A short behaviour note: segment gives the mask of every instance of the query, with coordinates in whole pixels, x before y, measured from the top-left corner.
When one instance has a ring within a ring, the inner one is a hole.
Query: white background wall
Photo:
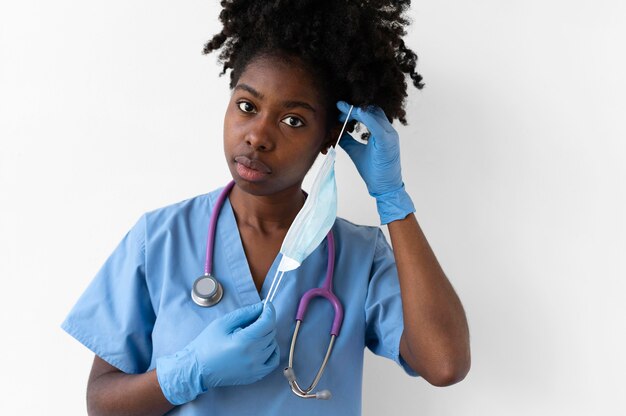
[[[408,43],[420,55],[419,68],[428,87],[409,92],[409,127],[400,126],[404,179],[417,207],[417,217],[467,310],[472,334],[473,367],[465,382],[443,390],[407,377],[389,361],[367,355],[364,388],[364,415],[593,415],[626,414],[623,398],[626,342],[625,189],[626,58],[624,52],[626,6],[620,1],[545,0],[473,1],[414,2]],[[217,1],[58,1],[0,2],[0,372],[1,386],[0,414],[84,414],[84,392],[92,354],[58,328],[61,321],[118,241],[142,212],[220,187],[230,178],[222,157],[221,126],[228,90],[214,56],[201,55],[203,43],[217,31]],[[376,224],[375,207],[342,151],[338,163],[340,214],[357,222]]]

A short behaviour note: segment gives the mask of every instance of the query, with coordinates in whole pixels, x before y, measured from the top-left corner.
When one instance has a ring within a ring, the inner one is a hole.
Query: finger
[[[349,117],[363,123],[370,131],[373,135],[379,137],[383,135],[395,132],[395,130],[387,118],[384,112],[380,107],[372,105],[365,108],[355,107]],[[345,121],[346,116],[350,109],[350,104],[340,100],[336,105],[341,112],[339,119],[341,122]]]
[[[383,127],[388,131],[391,124],[385,113],[383,109],[375,105],[370,105],[365,107],[359,107],[360,112],[362,117],[371,121],[377,123]]]
[[[259,361],[264,363],[267,362],[272,355],[278,347],[278,344],[275,338],[261,351],[260,350],[259,356],[260,360]]]
[[[339,146],[344,149],[344,150],[351,158],[357,156],[361,152],[365,150],[365,144],[355,141],[349,134],[345,133],[342,137],[339,142]]]
[[[350,108],[352,105],[344,101],[338,101],[336,104],[336,106],[340,111],[344,115],[346,115],[350,112]],[[343,120],[341,120],[342,122],[345,121],[345,116]]]
[[[262,312],[262,303],[259,303],[242,307],[227,314],[220,318],[220,323],[227,333],[231,333],[240,328],[244,328],[257,321]]]
[[[280,361],[280,349],[277,343],[276,342],[275,348],[270,356],[265,363],[265,366],[272,369],[277,367]]]
[[[248,343],[254,348],[258,350],[262,350],[266,348],[274,342],[276,338],[276,330],[275,328],[266,334],[262,336],[255,336],[257,335],[251,336],[246,333],[240,335],[246,337]]]
[[[371,134],[367,144],[374,148],[384,151],[394,149],[398,144],[398,134],[387,118],[384,112],[380,107],[372,105],[365,108],[355,107],[351,113],[350,118],[358,121],[362,123],[367,127]],[[347,113],[350,108],[350,104],[340,100],[337,104],[337,108],[342,112],[339,117],[340,121],[345,121],[347,117]],[[349,151],[347,147],[342,146],[352,158],[354,149],[352,146]]]
[[[379,106],[372,105],[363,108],[356,106],[351,110],[350,119],[357,119],[358,121],[365,122],[365,120],[369,120],[371,124],[376,123],[386,127],[386,124],[390,124],[383,110]],[[347,115],[350,111],[351,104],[343,101],[338,101],[336,105],[340,112],[339,118],[341,122],[345,121]]]
[[[382,125],[386,124],[390,124],[388,119],[383,109],[377,106],[373,105],[372,105],[362,109],[378,121]]]
[[[364,124],[368,129],[373,137],[379,138],[384,136],[388,134],[394,130],[390,123],[385,118],[381,118],[367,110],[364,110],[360,108],[356,108],[353,112],[351,118],[352,118]]]
[[[244,336],[245,335],[251,338],[260,338],[264,337],[276,328],[276,319],[274,306],[271,302],[267,302],[267,303],[258,319],[249,325],[243,332],[245,332]]]

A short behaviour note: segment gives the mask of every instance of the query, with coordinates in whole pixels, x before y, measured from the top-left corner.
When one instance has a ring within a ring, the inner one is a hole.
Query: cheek
[[[224,118],[223,127],[223,139],[225,144],[230,142],[236,136],[237,132],[237,124],[235,121],[234,115],[232,114],[232,110],[227,110]]]
[[[298,156],[298,164],[301,170],[303,168],[307,171],[309,170],[317,158],[320,154],[321,141],[313,140],[311,146],[307,147],[308,148],[302,150]]]
[[[328,132],[324,129],[321,128],[316,132],[315,139],[312,146],[317,153],[320,153],[324,148],[327,143],[330,136]]]

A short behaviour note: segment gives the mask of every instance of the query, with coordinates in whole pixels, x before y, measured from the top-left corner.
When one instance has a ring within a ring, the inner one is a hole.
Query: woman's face
[[[232,176],[240,188],[255,195],[272,195],[282,191],[299,190],[304,177],[319,153],[326,151],[333,141],[332,134],[327,128],[327,108],[312,76],[300,61],[293,59],[286,60],[265,56],[260,56],[250,61],[233,89],[224,120],[224,146],[226,159]]]

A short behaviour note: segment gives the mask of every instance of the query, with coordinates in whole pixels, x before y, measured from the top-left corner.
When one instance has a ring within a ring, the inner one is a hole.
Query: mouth
[[[260,161],[255,159],[251,159],[246,156],[241,155],[234,158],[236,165],[236,169],[238,174],[244,179],[250,181],[258,181],[263,179],[267,176],[272,172],[270,168],[266,165]]]

